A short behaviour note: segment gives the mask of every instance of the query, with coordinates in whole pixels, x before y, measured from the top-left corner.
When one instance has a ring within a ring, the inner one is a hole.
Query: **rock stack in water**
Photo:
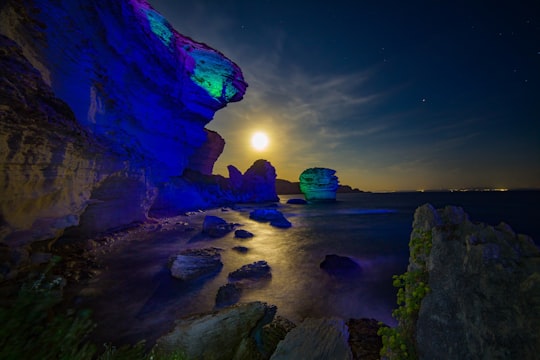
[[[308,168],[299,176],[300,184],[300,189],[307,201],[335,201],[336,197],[336,192],[338,188],[338,177],[334,175],[336,171],[328,168]]]

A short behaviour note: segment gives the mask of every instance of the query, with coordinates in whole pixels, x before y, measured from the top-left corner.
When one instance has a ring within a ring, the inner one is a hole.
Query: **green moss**
[[[407,359],[416,359],[417,355],[415,343],[416,323],[422,299],[429,293],[427,265],[426,261],[430,254],[432,243],[432,239],[431,232],[414,230],[413,235],[409,244],[410,252],[410,262],[413,266],[405,274],[393,276],[393,285],[398,288],[397,299],[397,303],[398,307],[392,312],[392,316],[398,321],[398,326],[394,328],[381,327],[377,333],[382,337],[383,345],[381,352],[381,358],[386,359],[394,359],[398,360]]]

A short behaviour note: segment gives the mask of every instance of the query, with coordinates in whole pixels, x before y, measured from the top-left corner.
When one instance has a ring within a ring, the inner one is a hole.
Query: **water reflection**
[[[85,304],[91,307],[99,325],[96,334],[96,341],[134,342],[143,338],[150,342],[171,328],[179,317],[213,310],[218,287],[226,284],[228,274],[244,265],[265,259],[272,268],[272,280],[253,284],[242,291],[241,302],[260,300],[278,306],[278,314],[297,322],[308,316],[338,316],[346,319],[364,317],[373,318],[393,324],[390,314],[395,300],[395,292],[391,284],[391,275],[404,271],[407,261],[407,240],[408,224],[405,230],[388,224],[399,220],[395,212],[379,211],[362,213],[355,209],[348,211],[344,208],[331,216],[320,207],[303,207],[282,205],[280,209],[293,224],[291,229],[281,229],[249,219],[249,208],[225,212],[213,210],[206,213],[224,218],[228,222],[243,224],[242,228],[253,233],[254,237],[246,239],[234,238],[234,232],[217,239],[207,237],[199,232],[205,214],[196,214],[186,219],[197,230],[187,234],[184,228],[150,233],[141,233],[125,245],[121,251],[109,255],[104,259],[108,269],[92,284],[96,296],[87,298]],[[166,265],[169,257],[185,248],[202,248],[210,246],[223,249],[221,256],[224,265],[220,273],[193,283],[186,283],[171,277]],[[353,257],[362,267],[363,271],[357,276],[338,278],[330,276],[318,267],[326,254],[338,254]],[[231,249],[239,245],[247,247],[248,251],[244,254]],[[343,205],[337,204],[333,210],[339,210]],[[393,239],[394,232],[400,239]],[[408,217],[404,223],[411,224]]]

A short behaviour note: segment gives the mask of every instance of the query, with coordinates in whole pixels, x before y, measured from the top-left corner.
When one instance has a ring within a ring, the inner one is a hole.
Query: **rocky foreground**
[[[423,359],[458,359],[505,358],[533,359],[540,350],[540,251],[530,237],[514,233],[508,224],[493,226],[472,222],[462,208],[452,207],[436,210],[429,204],[416,209],[411,236],[411,256],[408,272],[425,271],[429,290],[421,300],[418,312],[410,316],[413,326],[406,329],[412,341],[408,354]],[[180,349],[190,358],[227,359],[282,359],[299,358],[322,359],[378,359],[383,343],[379,334],[380,324],[375,319],[304,318],[296,324],[278,315],[279,309],[263,301],[242,302],[242,291],[259,282],[263,282],[272,277],[271,265],[262,259],[229,272],[228,283],[222,286],[216,295],[214,311],[182,317],[167,332],[154,338],[158,348],[166,352]],[[92,297],[93,272],[103,272],[99,267],[101,254],[129,249],[129,232],[146,232],[158,234],[162,231],[179,231],[193,234],[197,229],[187,222],[169,220],[156,221],[122,233],[112,234],[87,242],[85,255],[66,251],[77,244],[64,244],[63,254],[68,257],[59,265],[69,284],[83,284],[79,297]],[[169,276],[188,282],[219,273],[223,266],[220,256],[223,249],[209,248],[185,249],[169,258]],[[322,270],[340,277],[343,273],[363,271],[351,259],[343,255],[329,254],[320,264]],[[216,234],[214,230],[233,232],[236,225],[199,213],[201,225],[200,233]],[[58,243],[51,253],[42,251],[28,254],[37,267],[62,250]],[[384,349],[387,358],[399,358],[399,354],[386,340]],[[258,236],[242,229],[238,234]],[[401,322],[396,329],[404,332]],[[67,286],[65,294],[73,293]],[[212,220],[203,222],[203,216]],[[420,237],[424,243],[416,242]]]

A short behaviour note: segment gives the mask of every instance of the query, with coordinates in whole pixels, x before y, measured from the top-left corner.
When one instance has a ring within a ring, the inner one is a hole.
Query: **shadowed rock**
[[[346,322],[349,332],[349,337],[348,341],[353,355],[353,359],[358,360],[376,360],[380,359],[380,351],[382,347],[382,338],[377,333],[380,327],[379,322],[374,319],[351,319]]]
[[[326,255],[324,260],[320,264],[320,268],[324,270],[328,273],[332,275],[344,275],[348,274],[357,273],[361,271],[361,266],[351,259],[352,258],[338,255],[333,254],[329,255]]]
[[[270,225],[281,228],[288,228],[292,226],[292,225],[285,217],[281,212],[275,209],[268,209],[257,209],[253,210],[250,214],[250,218],[257,221],[266,222],[270,222]]]

